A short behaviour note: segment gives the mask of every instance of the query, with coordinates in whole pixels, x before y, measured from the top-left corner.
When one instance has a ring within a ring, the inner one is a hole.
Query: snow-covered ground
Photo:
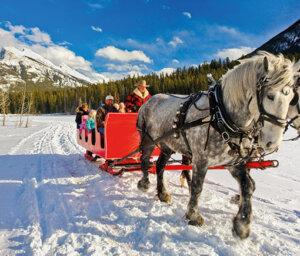
[[[6,128],[0,125],[0,255],[220,255],[300,255],[300,141],[292,142],[283,142],[278,153],[271,155],[269,159],[279,159],[280,168],[263,171],[253,170],[252,175],[256,182],[256,189],[253,199],[253,214],[252,231],[250,237],[243,241],[233,237],[231,232],[232,224],[231,220],[237,211],[237,206],[230,203],[230,199],[237,191],[237,184],[226,170],[210,170],[206,178],[203,192],[200,201],[200,210],[206,222],[204,227],[189,226],[183,218],[188,200],[188,189],[180,187],[179,180],[180,172],[165,172],[165,182],[174,202],[170,205],[162,203],[156,199],[155,176],[151,175],[152,188],[145,194],[137,190],[137,183],[142,173],[127,173],[120,177],[114,177],[99,170],[96,164],[88,161],[82,156],[85,150],[76,144],[74,116],[30,116],[30,128],[20,128],[15,125],[15,117],[9,116]],[[290,130],[286,137],[292,137],[294,133]]]

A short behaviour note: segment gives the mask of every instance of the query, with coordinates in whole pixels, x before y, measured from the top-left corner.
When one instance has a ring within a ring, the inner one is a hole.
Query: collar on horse
[[[186,137],[186,129],[187,129],[205,124],[209,124],[207,134],[207,138],[205,148],[206,149],[209,137],[210,126],[213,126],[219,133],[222,137],[225,143],[227,143],[233,152],[237,152],[241,156],[240,147],[241,146],[231,141],[232,138],[240,138],[240,145],[243,137],[248,137],[248,133],[238,127],[230,118],[226,112],[223,102],[222,98],[221,85],[217,84],[209,89],[207,94],[209,99],[209,109],[199,109],[196,105],[196,103],[201,97],[204,93],[200,92],[190,95],[187,101],[181,103],[176,115],[173,126],[174,132],[174,137],[179,138],[180,133],[183,138],[187,147],[189,155],[192,156],[191,148]],[[185,123],[186,116],[189,109],[193,104],[199,111],[206,110],[210,111],[209,115],[189,123]]]

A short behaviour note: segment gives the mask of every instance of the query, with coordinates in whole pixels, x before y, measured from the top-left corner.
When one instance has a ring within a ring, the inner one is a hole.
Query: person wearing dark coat
[[[134,86],[138,87],[126,98],[125,104],[127,113],[128,112],[138,112],[140,107],[148,100],[151,96],[146,87],[149,87],[149,85],[147,85],[145,80],[141,80]]]
[[[96,120],[98,132],[101,132],[99,133],[104,134],[104,128],[105,118],[108,112],[118,112],[118,111],[113,105],[113,100],[114,100],[113,96],[109,95],[105,97],[105,104],[101,104],[99,108],[97,110],[96,116]]]
[[[81,125],[82,120],[82,116],[84,115],[88,115],[89,114],[88,105],[87,103],[83,103],[81,106],[76,109],[76,117],[75,121],[77,125],[77,129],[79,129]]]

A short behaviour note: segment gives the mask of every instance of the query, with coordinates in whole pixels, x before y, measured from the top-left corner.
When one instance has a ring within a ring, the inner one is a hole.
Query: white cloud
[[[248,34],[244,34],[244,33],[234,28],[226,26],[214,25],[216,26],[210,26],[210,31],[211,35],[215,38],[217,36],[223,37],[224,36],[229,36],[237,40],[242,44],[248,44],[253,40],[252,36]],[[257,38],[257,34],[255,37]]]
[[[104,7],[100,4],[96,3],[88,3],[88,6],[93,9],[100,9]]]
[[[154,44],[150,44],[142,42],[139,42],[133,39],[129,38],[125,41],[132,47],[133,47],[146,50],[151,50],[157,46]]]
[[[13,26],[10,22],[7,22],[5,26],[14,34],[22,34],[26,33],[24,32],[25,28],[24,26],[20,25]]]
[[[91,26],[92,30],[96,31],[97,32],[102,32],[102,28],[93,26]]]
[[[168,44],[173,46],[174,47],[175,47],[179,44],[183,44],[184,43],[179,37],[175,36],[174,35],[172,42],[171,40]]]
[[[104,65],[106,66],[108,70],[121,71],[135,71],[148,70],[148,67],[146,65],[142,64],[137,65],[125,64],[123,65],[109,64]]]
[[[191,13],[187,12],[183,12],[182,14],[186,16],[190,19],[191,19],[192,15],[191,17]]]
[[[163,52],[165,52],[170,49],[170,48],[164,40],[160,38],[156,38],[155,40],[151,40],[150,42],[142,42],[135,40],[131,38],[129,38],[122,42],[121,43],[123,46],[124,47],[136,48],[145,51],[152,53],[150,54],[154,54],[156,53],[160,55]],[[119,41],[115,43],[120,43],[120,41]]]
[[[61,45],[63,46],[66,45],[73,45],[69,42],[65,41],[62,42],[58,44]]]
[[[52,42],[50,37],[46,32],[41,32],[39,28],[26,28],[22,26],[13,26],[9,23],[7,23],[6,26],[10,31],[0,28],[0,47],[12,46],[20,50],[27,48],[49,60],[54,64],[58,66],[63,63],[74,69],[79,69],[93,75],[95,77],[101,77],[101,74],[97,73],[92,68],[92,63],[77,55],[72,51],[63,46],[71,43],[64,42],[59,45]],[[17,37],[14,35],[19,33],[23,35]]]
[[[40,30],[38,27],[33,28],[29,29],[29,33],[25,33],[27,34],[23,36],[33,42],[38,43],[46,44],[47,45],[52,43],[50,36],[46,33],[41,31]]]
[[[13,46],[17,48],[21,48],[21,49],[27,46],[26,44],[20,41],[15,37],[13,32],[5,30],[1,28],[0,29],[0,47],[11,46]]]
[[[173,59],[172,62],[177,64],[180,63],[177,59]]]
[[[217,52],[217,54],[213,55],[216,57],[223,58],[223,59],[227,57],[232,60],[233,60],[237,59],[243,55],[245,55],[255,50],[255,48],[247,47],[243,46],[239,48],[234,48],[224,49]]]
[[[173,68],[164,68],[160,70],[155,72],[157,75],[166,74],[170,75],[171,74],[175,72],[177,70]]]
[[[92,71],[91,67],[91,63],[80,56],[76,56],[76,54],[72,51],[62,46],[55,45],[47,47],[43,46],[44,45],[35,44],[30,47],[30,49],[44,57],[52,62],[56,65],[61,65],[59,64],[64,63],[70,67],[74,69],[78,69],[79,68],[83,70]]]
[[[234,28],[230,28],[226,26],[217,26],[217,28],[220,32],[227,33],[233,36],[237,36],[239,34],[237,30]]]
[[[143,51],[133,50],[135,51],[122,50],[117,48],[113,46],[109,46],[104,48],[98,49],[95,55],[110,59],[111,60],[115,60],[123,62],[137,61],[141,61],[146,63],[150,63],[153,61],[148,57],[147,57]]]
[[[9,29],[9,31],[2,29],[3,31],[7,31],[10,35],[10,37],[12,37],[20,43],[25,43],[21,41],[23,40],[21,39],[26,39],[30,41],[32,43],[38,43],[48,45],[53,44],[51,40],[50,35],[46,33],[41,31],[38,27],[30,28],[25,28],[24,26],[20,25],[13,26],[10,22],[6,22],[5,27]],[[20,34],[22,35],[17,38],[15,36],[16,34]]]

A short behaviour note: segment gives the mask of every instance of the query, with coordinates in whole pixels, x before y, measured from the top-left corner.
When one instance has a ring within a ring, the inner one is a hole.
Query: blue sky
[[[253,0],[249,1],[221,0],[212,0],[208,1],[200,0],[104,0],[13,0],[1,5],[0,12],[0,46],[27,47],[47,58],[57,65],[64,62],[71,67],[92,73],[100,73],[111,79],[115,79],[130,74],[143,74],[185,66],[197,65],[213,58],[223,58],[227,56],[234,59],[255,49],[275,35],[283,30],[300,18],[300,0]]]

